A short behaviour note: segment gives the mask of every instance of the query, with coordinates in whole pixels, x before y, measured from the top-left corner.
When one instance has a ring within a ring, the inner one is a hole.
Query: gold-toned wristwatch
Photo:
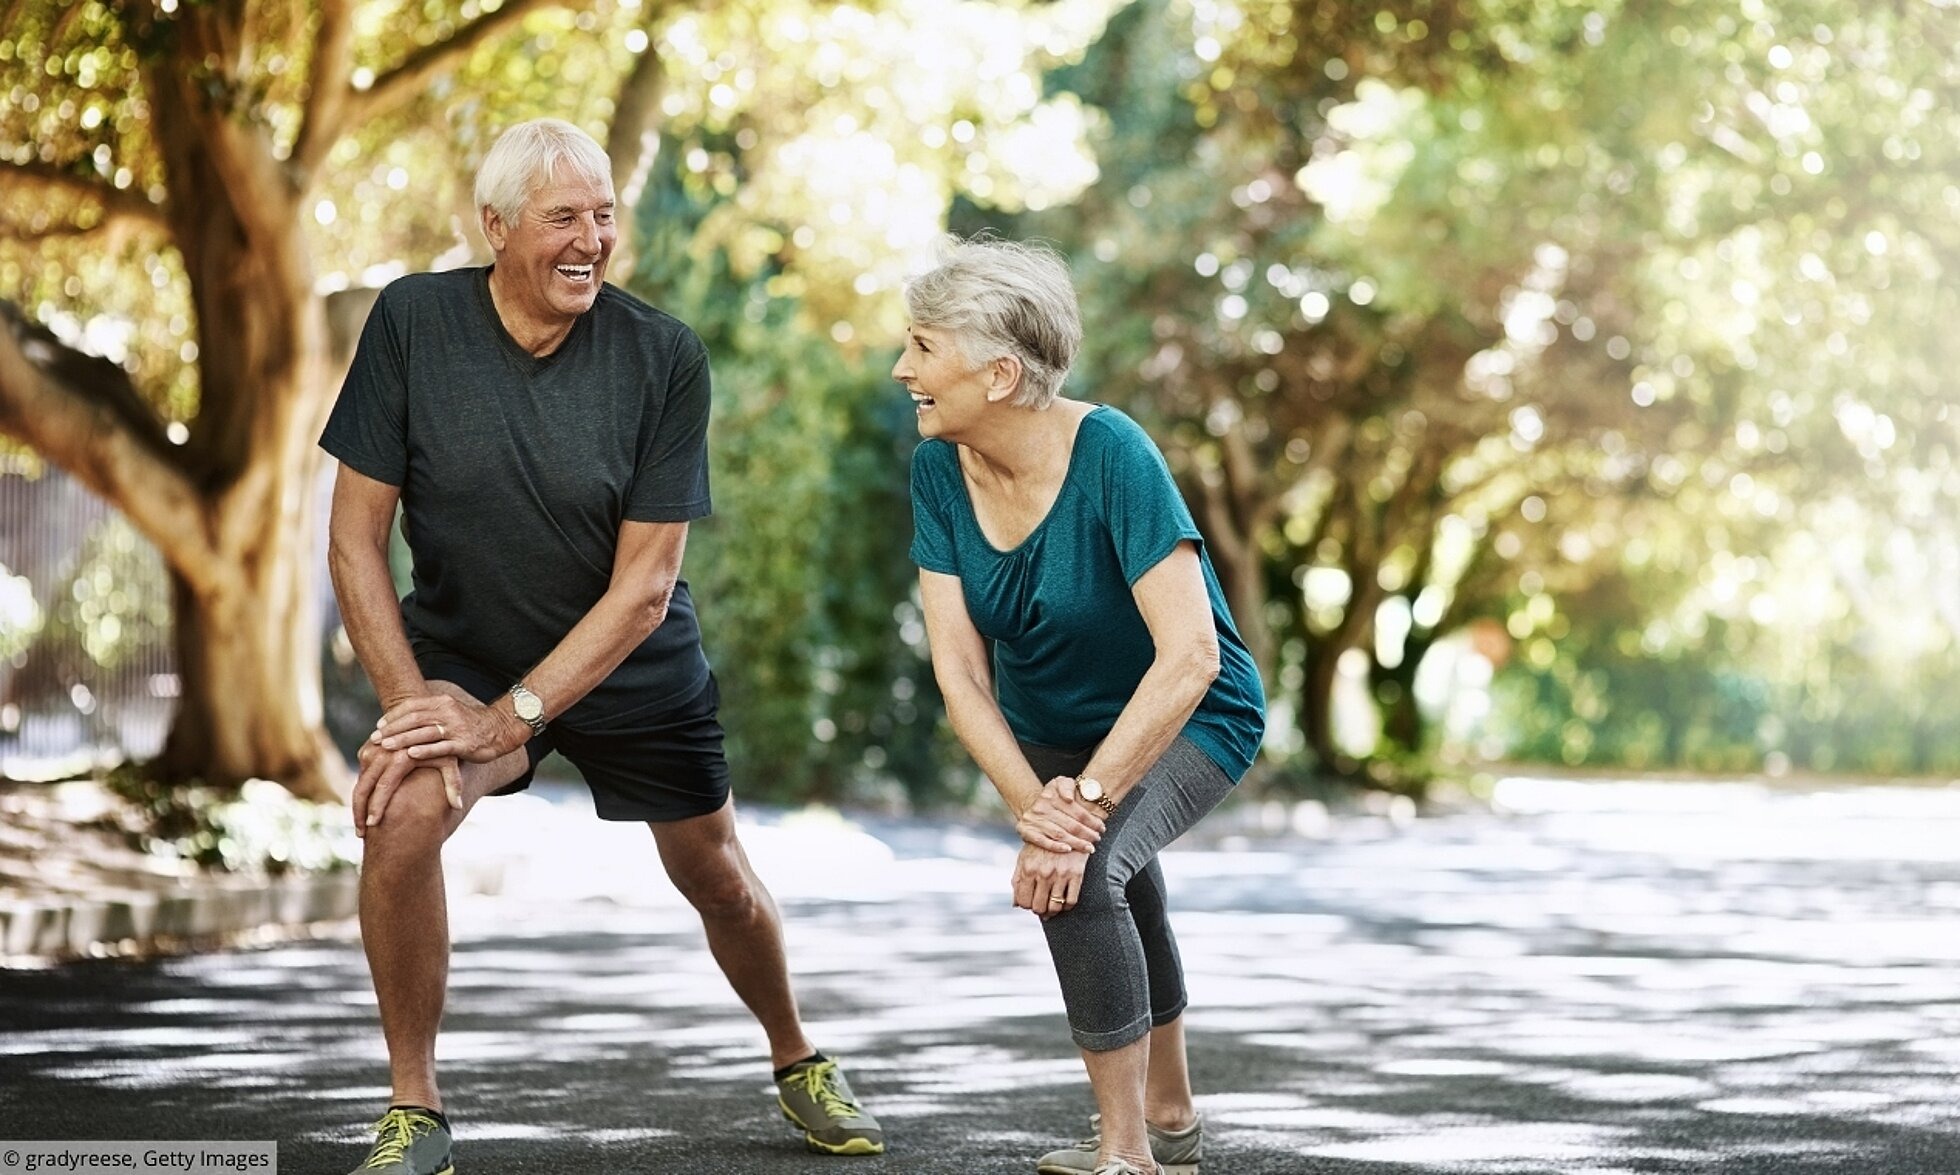
[[[515,715],[529,726],[535,735],[540,735],[546,732],[546,723],[544,717],[544,707],[541,699],[521,681],[512,685],[509,690]]]
[[[1110,798],[1102,784],[1092,777],[1082,776],[1075,780],[1076,793],[1081,799],[1096,804],[1109,814],[1114,814],[1118,805]]]

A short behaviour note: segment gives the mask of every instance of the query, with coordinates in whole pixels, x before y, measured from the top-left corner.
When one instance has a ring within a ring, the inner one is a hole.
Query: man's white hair
[[[516,219],[530,195],[560,176],[562,166],[569,174],[611,187],[611,163],[602,146],[583,130],[561,119],[541,118],[513,125],[500,135],[480,165],[475,181],[474,198],[479,211],[487,207],[507,224]]]
[[[968,363],[986,363],[1012,354],[1022,367],[1021,385],[1009,402],[1018,407],[1046,408],[1056,398],[1083,339],[1079,310],[1067,263],[1055,250],[1044,245],[1020,243],[980,235],[966,240],[949,239],[936,267],[906,284],[903,296],[914,324],[948,331]]]

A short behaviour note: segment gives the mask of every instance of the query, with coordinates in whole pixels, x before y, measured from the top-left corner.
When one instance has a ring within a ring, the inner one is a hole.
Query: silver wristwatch
[[[517,717],[528,725],[536,736],[546,732],[546,723],[544,717],[544,707],[541,699],[521,681],[512,685],[508,691],[513,703],[513,709]]]

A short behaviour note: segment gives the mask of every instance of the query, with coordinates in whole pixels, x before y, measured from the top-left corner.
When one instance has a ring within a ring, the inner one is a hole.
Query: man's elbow
[[[672,582],[657,587],[636,601],[634,616],[642,637],[656,631],[666,620],[675,588]]]

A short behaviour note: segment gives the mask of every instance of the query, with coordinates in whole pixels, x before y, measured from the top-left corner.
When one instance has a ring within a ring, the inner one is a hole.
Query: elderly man
[[[685,324],[602,282],[616,236],[610,164],[599,144],[569,123],[544,119],[512,127],[493,146],[476,178],[475,199],[495,263],[487,268],[410,276],[388,286],[375,306],[320,444],[340,462],[330,523],[332,576],[349,635],[386,711],[363,754],[351,809],[365,843],[360,918],[390,1059],[393,1099],[359,1173],[450,1175],[453,1142],[433,1064],[450,951],[440,848],[484,796],[522,790],[547,752],[557,750],[584,776],[601,819],[647,822],[666,873],[701,915],[714,958],[767,1034],[783,1111],[818,1152],[851,1155],[882,1153],[882,1134],[837,1067],[805,1038],[788,977],[778,913],[737,841],[715,688],[681,566],[689,522],[710,512],[705,440],[711,382],[705,347]],[[397,502],[413,563],[412,592],[397,601],[386,557]]]

